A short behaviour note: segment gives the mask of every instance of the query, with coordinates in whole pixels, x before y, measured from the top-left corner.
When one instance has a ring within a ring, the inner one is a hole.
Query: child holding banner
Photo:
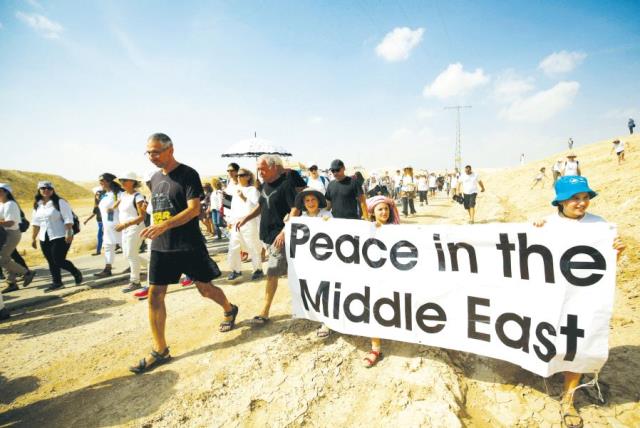
[[[391,199],[380,195],[367,199],[366,202],[367,208],[371,221],[375,222],[377,228],[387,224],[399,224],[399,215],[397,207],[394,201]],[[373,367],[382,358],[381,347],[381,338],[371,338],[371,345],[372,349],[364,359],[363,362],[364,367],[369,368]]]
[[[326,210],[327,204],[326,198],[323,193],[311,187],[307,187],[297,194],[295,199],[294,204],[303,217],[317,217],[321,218],[325,221],[333,217],[330,211]],[[330,331],[329,327],[323,324],[317,331],[317,336],[321,338],[329,337]]]
[[[604,218],[587,212],[591,200],[598,195],[589,187],[587,179],[581,176],[563,176],[556,181],[555,186],[556,198],[550,203],[558,208],[558,212],[548,216],[543,219],[534,221],[535,227],[541,227],[548,224],[590,223],[605,222]],[[563,394],[561,404],[561,413],[564,424],[568,427],[574,428],[583,427],[583,420],[574,406],[573,401],[574,393],[580,386],[581,373],[564,372]],[[613,246],[619,257],[625,248],[624,242],[617,236],[614,241]]]

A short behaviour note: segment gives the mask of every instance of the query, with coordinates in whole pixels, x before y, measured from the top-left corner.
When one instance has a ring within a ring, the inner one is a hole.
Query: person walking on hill
[[[621,140],[617,139],[612,142],[613,145],[610,153],[613,153],[614,149],[617,156],[618,164],[619,166],[625,159],[624,155],[625,156],[624,152],[625,148],[625,142]]]
[[[29,286],[36,274],[13,260],[12,255],[20,242],[22,233],[20,229],[20,225],[22,221],[22,217],[20,208],[12,194],[12,189],[10,185],[6,183],[0,183],[0,226],[3,230],[4,238],[4,242],[0,247],[0,270],[4,269],[8,272],[7,279],[7,287],[2,290],[2,294],[18,290],[16,279],[17,274],[23,276],[23,287]]]
[[[629,118],[628,123],[628,127],[630,134],[632,134],[634,133],[635,123],[633,119],[634,118]]]
[[[259,201],[260,195],[255,186],[253,174],[248,169],[240,168],[238,175],[239,184],[236,188],[236,194],[232,195],[231,208],[228,214],[230,229],[230,234],[228,252],[228,264],[231,271],[227,279],[233,281],[242,276],[241,269],[241,248],[244,248],[249,253],[253,269],[251,281],[261,279],[263,275],[262,264],[261,245],[259,239],[259,219],[256,218],[247,222],[240,228],[235,229],[234,225],[251,212],[259,205]]]
[[[546,173],[545,175],[546,168],[542,167],[536,175],[533,180],[532,186],[531,186],[530,190],[532,190],[539,183],[541,183],[541,188],[544,189],[544,181],[546,181]]]
[[[50,292],[62,288],[61,269],[68,271],[74,278],[76,286],[81,284],[83,279],[82,273],[66,257],[74,238],[73,226],[74,222],[74,215],[68,202],[55,193],[54,185],[49,181],[39,181],[38,186],[38,192],[35,196],[32,217],[32,247],[37,249],[37,240],[39,240],[41,250],[47,261],[52,279],[52,283],[44,292]]]
[[[165,298],[168,285],[178,282],[182,273],[194,279],[198,290],[203,297],[213,300],[223,308],[225,317],[219,328],[219,332],[228,332],[234,328],[239,309],[231,304],[221,289],[210,282],[221,274],[214,261],[210,258],[205,245],[205,240],[199,228],[200,200],[203,190],[199,174],[192,168],[177,161],[174,156],[173,142],[166,134],[157,133],[150,136],[147,142],[146,154],[151,162],[161,170],[155,173],[151,178],[151,204],[153,212],[153,224],[143,229],[141,236],[152,240],[149,268],[149,288],[148,295],[149,319],[153,341],[153,348],[150,355],[140,360],[138,364],[128,369],[137,374],[169,361],[171,357],[165,336],[166,315]]]
[[[284,229],[287,218],[299,215],[295,203],[295,199],[298,192],[304,188],[306,184],[297,171],[284,169],[281,157],[274,155],[262,155],[257,160],[257,168],[262,179],[263,183],[258,205],[246,216],[236,223],[235,228],[239,231],[244,225],[260,215],[259,235],[260,239],[266,246],[268,255],[266,275],[266,287],[263,308],[257,316],[253,317],[252,324],[256,326],[263,326],[269,322],[269,315],[272,302],[277,290],[279,277],[287,274],[287,262],[285,250],[285,240]]]
[[[567,156],[567,161],[565,161],[562,173],[563,176],[582,176],[581,171],[579,163],[576,159],[577,155],[573,152],[570,152]]]
[[[329,185],[325,196],[328,202],[328,205],[334,218],[353,219],[361,218],[357,213],[361,213],[362,218],[366,218],[366,209],[365,198],[362,187],[354,178],[350,177],[345,174],[345,165],[340,159],[336,159],[331,162],[330,168],[335,178]]]
[[[124,189],[117,203],[118,217],[118,222],[115,227],[115,230],[122,233],[122,245],[124,256],[128,260],[130,272],[130,283],[121,290],[125,293],[134,291],[142,288],[140,280],[141,272],[141,265],[147,266],[147,261],[139,255],[139,250],[142,239],[140,234],[144,227],[144,220],[146,215],[145,198],[138,190],[141,184],[137,177],[134,173],[128,173],[118,179]]]
[[[534,226],[541,227],[547,224],[563,226],[606,222],[603,218],[587,212],[591,200],[598,195],[590,188],[586,177],[568,176],[559,179],[555,185],[555,199],[550,203],[557,208],[557,212],[539,220],[534,221]],[[578,389],[582,375],[582,373],[564,372],[564,381],[561,408],[562,422],[568,427],[583,427],[583,420],[574,405],[574,393]],[[618,260],[625,248],[625,243],[617,236],[613,243],[613,247],[617,252]]]
[[[464,173],[461,176],[459,181],[457,193],[463,195],[463,206],[468,211],[470,224],[474,224],[475,220],[476,206],[476,199],[478,191],[484,192],[485,188],[483,183],[477,174],[472,171],[472,167],[466,164]]]
[[[568,146],[569,150],[572,150],[573,148],[574,142],[572,138],[569,138],[568,142]]]
[[[553,182],[554,186],[555,184],[559,178],[560,177],[562,176],[562,172],[564,168],[564,163],[563,159],[559,158],[554,164],[552,168],[553,178]]]
[[[102,218],[99,207],[99,203],[105,193],[101,185],[93,188],[94,198],[94,207],[91,216],[84,220],[83,225],[87,225],[90,220],[95,217],[98,226],[97,235],[97,241],[96,248],[95,252],[90,255],[95,256],[102,254],[101,253],[103,242],[103,223]]]
[[[437,186],[437,178],[434,172],[433,172],[429,174],[428,178],[428,182],[429,192],[431,197],[435,197],[435,194]]]

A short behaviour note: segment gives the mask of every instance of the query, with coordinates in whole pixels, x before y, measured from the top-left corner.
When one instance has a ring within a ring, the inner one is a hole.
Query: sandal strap
[[[238,307],[237,306],[232,304],[232,310],[228,312],[224,312],[224,316],[227,317],[231,317],[237,315],[238,311]]]

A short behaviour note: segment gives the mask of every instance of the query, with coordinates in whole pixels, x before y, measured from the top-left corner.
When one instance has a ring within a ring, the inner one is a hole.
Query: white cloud
[[[50,20],[45,16],[38,14],[29,14],[18,11],[16,13],[16,17],[45,37],[52,39],[57,39],[64,29],[63,26],[56,22]]]
[[[550,118],[566,108],[570,106],[578,92],[580,85],[578,82],[572,81],[567,82],[563,81],[558,83],[550,89],[538,92],[529,97],[515,100],[511,105],[501,111],[500,116],[512,121],[531,122],[541,122]]]
[[[543,59],[539,64],[538,68],[544,71],[548,75],[552,76],[558,74],[570,72],[583,62],[587,55],[585,53],[576,51],[572,52],[563,51],[555,52]]]
[[[403,61],[407,59],[412,51],[422,40],[424,29],[420,28],[413,30],[407,27],[399,27],[386,34],[381,43],[377,45],[376,50],[377,55],[390,62]]]
[[[480,86],[487,84],[490,80],[489,76],[485,75],[482,69],[478,68],[473,72],[465,72],[461,63],[451,64],[441,73],[435,79],[431,85],[424,86],[423,96],[431,96],[443,99],[465,94]]]
[[[534,89],[533,80],[532,78],[526,78],[520,77],[513,69],[508,69],[496,78],[494,86],[494,96],[498,101],[505,102],[511,102],[519,98]]]
[[[43,7],[38,1],[34,0],[26,0],[27,3],[33,7],[39,9],[43,9]]]
[[[308,123],[313,124],[320,124],[324,122],[325,121],[324,117],[320,116],[312,116],[308,118]]]
[[[416,113],[417,118],[421,120],[424,120],[432,118],[435,114],[435,111],[431,109],[423,108],[419,108]]]

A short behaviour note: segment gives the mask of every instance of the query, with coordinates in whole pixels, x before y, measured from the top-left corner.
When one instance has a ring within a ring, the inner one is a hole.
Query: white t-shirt
[[[37,209],[33,210],[32,217],[32,226],[39,226],[38,240],[45,241],[47,234],[50,240],[65,237],[65,224],[73,224],[73,214],[70,206],[66,200],[60,199],[59,202],[60,212],[55,208],[53,201],[49,200],[46,205],[41,201],[38,202]]]
[[[547,224],[558,224],[562,225],[580,223],[595,223],[606,222],[606,220],[599,216],[593,214],[587,213],[579,220],[573,219],[568,218],[563,216],[558,213],[554,213],[544,218]]]
[[[433,188],[437,187],[437,177],[433,175],[430,175],[428,180],[430,189],[431,188]]]
[[[454,176],[451,177],[451,187],[452,189],[456,189],[458,184],[458,177],[454,175]]]
[[[309,187],[319,191],[320,192],[324,195],[326,191],[329,181],[327,178],[320,176],[319,175],[317,179],[315,179],[310,176],[308,177],[307,186]]]
[[[616,153],[619,153],[625,150],[625,145],[624,141],[621,140],[620,139],[618,144],[614,144],[614,148]]]
[[[563,161],[558,161],[554,164],[553,169],[553,171],[560,172],[562,171],[563,163]]]
[[[250,213],[258,204],[259,197],[260,195],[257,189],[253,186],[241,187],[243,186],[236,186],[235,189],[231,203],[231,207],[227,215],[231,223],[235,223]],[[246,198],[246,200],[244,200],[236,193],[239,189]]]
[[[405,192],[412,192],[416,190],[416,186],[415,181],[413,177],[409,175],[405,175],[402,179],[401,184],[401,190]]]
[[[566,176],[574,176],[579,175],[578,172],[579,161],[566,161],[564,170],[563,175]]]
[[[470,175],[465,173],[461,175],[459,180],[462,185],[462,194],[471,194],[479,192],[479,186],[478,184],[480,180],[479,176],[475,173],[473,171]]]
[[[222,206],[223,198],[222,191],[220,190],[215,190],[211,193],[210,198],[210,208],[213,210],[220,210]]]
[[[0,221],[12,221],[15,223],[11,226],[3,226],[7,230],[19,230],[19,225],[21,221],[20,210],[18,205],[14,200],[9,200],[5,203],[0,203]]]
[[[121,223],[125,223],[138,217],[137,206],[138,203],[144,201],[143,195],[139,193],[130,194],[126,193],[122,193],[120,199],[120,203],[118,207],[118,212],[119,220]],[[143,224],[142,222],[139,224]]]
[[[333,218],[331,212],[325,209],[320,209],[318,213],[315,217],[328,218]],[[303,211],[301,215],[302,216],[306,217],[310,217],[307,211]]]
[[[399,187],[401,185],[402,177],[401,175],[396,175],[393,177],[393,181],[394,187]]]
[[[427,191],[428,189],[427,179],[425,177],[421,177],[418,179],[418,183],[417,185],[418,191]]]

